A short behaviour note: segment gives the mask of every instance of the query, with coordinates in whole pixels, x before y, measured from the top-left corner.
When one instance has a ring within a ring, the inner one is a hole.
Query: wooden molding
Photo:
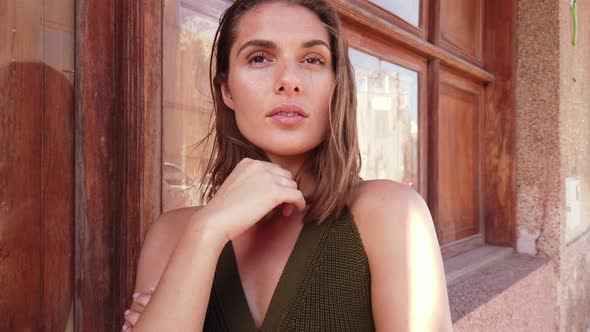
[[[484,240],[480,233],[472,236],[441,246],[441,254],[443,259],[445,260],[449,258],[468,251],[473,250],[480,247],[484,245]]]
[[[418,27],[415,26],[409,23],[400,17],[377,4],[373,2],[365,0],[348,0],[346,5],[359,9],[365,13],[369,13],[374,16],[385,22],[390,22],[406,31],[415,35],[422,39],[428,39],[429,23],[428,16],[430,0],[420,0],[419,19],[420,23]]]
[[[114,303],[116,321],[131,304],[139,255],[145,234],[150,225],[161,214],[161,156],[162,56],[162,0],[145,0],[143,1],[121,1],[117,3],[118,16],[117,47],[118,77],[116,81],[118,94],[117,111],[120,115],[118,125],[119,142],[117,154],[120,165],[119,181],[121,196],[118,209],[120,213],[113,227],[115,231],[115,246],[118,250],[113,270],[115,283],[113,288],[116,292]]]
[[[116,142],[113,141],[113,130],[116,119],[116,93],[114,84],[116,63],[114,46],[115,30],[114,0],[82,0],[76,2],[76,99],[75,158],[76,162],[75,197],[75,316],[74,330],[79,331],[108,331],[114,329],[112,309],[113,289],[113,277],[111,271],[113,264],[113,255],[111,251],[113,231],[112,226],[115,219],[118,195],[114,187],[118,167],[115,150]]]
[[[334,4],[343,21],[353,25],[357,24],[369,29],[377,34],[387,42],[399,45],[419,54],[429,59],[439,59],[442,64],[458,70],[475,79],[485,84],[493,82],[495,76],[486,70],[460,58],[443,49],[432,44],[426,40],[419,37],[403,29],[392,22],[384,21],[372,13],[352,6],[352,0],[336,0]]]
[[[438,165],[438,151],[434,148],[436,145],[436,139],[438,131],[438,124],[437,117],[439,106],[440,69],[441,68],[440,61],[441,60],[436,59],[429,61],[428,70],[428,76],[430,79],[428,82],[428,106],[427,110],[429,119],[428,124],[428,159],[427,172],[429,181],[428,192],[428,197],[427,201],[433,218],[438,214],[438,202],[435,193],[435,188],[433,184],[434,180],[438,178],[438,168],[435,166]],[[440,231],[435,222],[435,227],[438,237],[440,237]]]
[[[487,0],[485,4],[484,49],[484,59],[485,67],[496,75],[496,81],[485,88],[485,119],[483,132],[484,146],[484,153],[482,162],[483,182],[482,190],[484,210],[482,215],[485,220],[485,239],[487,244],[515,247],[516,215],[516,197],[515,162],[516,116],[515,112],[516,98],[515,91],[516,69],[516,26],[517,0],[505,0],[497,1]]]
[[[130,305],[141,244],[147,228],[159,216],[161,209],[160,185],[161,161],[161,114],[162,0],[131,1],[97,0],[81,0],[76,3],[76,116],[76,241],[75,279],[76,283],[75,330],[108,331],[119,330],[123,323],[123,311]]]
[[[445,20],[441,18],[441,11],[442,11],[440,2],[441,0],[437,0],[439,3],[439,12],[437,13],[438,23],[438,29],[437,33],[439,46],[455,56],[464,60],[476,66],[481,67],[483,66],[483,31],[485,27],[484,24],[484,4],[485,0],[470,0],[467,2],[475,6],[475,15],[474,13],[475,20],[473,29],[476,31],[480,29],[473,39],[469,38],[466,39],[474,42],[472,53],[464,47],[470,46],[465,44],[462,45],[460,39],[456,38],[458,34],[448,33],[445,28],[440,26]],[[463,42],[465,42],[466,38],[463,38]]]

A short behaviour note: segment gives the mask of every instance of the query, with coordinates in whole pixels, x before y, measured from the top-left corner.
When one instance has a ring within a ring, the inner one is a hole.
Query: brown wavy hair
[[[236,39],[237,34],[236,27],[241,17],[250,10],[262,4],[278,2],[301,6],[314,12],[329,32],[332,66],[335,76],[329,108],[329,129],[325,138],[310,154],[303,166],[315,177],[315,188],[306,200],[309,209],[304,218],[304,222],[320,222],[339,216],[346,204],[347,198],[353,186],[358,182],[361,163],[358,141],[356,119],[356,93],[353,69],[348,56],[347,44],[342,35],[341,23],[335,8],[323,0],[238,0],[225,11],[220,19],[220,24],[216,32],[212,49],[209,73],[214,110],[210,123],[209,132],[199,144],[214,137],[210,158],[201,179],[200,185],[205,187],[201,198],[205,203],[212,198],[240,160],[246,158],[269,161],[264,152],[245,138],[238,129],[233,111],[226,106],[222,99],[221,86],[228,79],[230,50]],[[294,177],[299,184],[299,172]]]

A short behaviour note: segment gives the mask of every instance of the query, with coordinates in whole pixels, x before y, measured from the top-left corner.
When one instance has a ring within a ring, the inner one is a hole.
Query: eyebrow
[[[238,56],[242,50],[250,46],[256,46],[270,49],[274,49],[278,48],[276,43],[270,40],[254,39],[256,40],[251,40],[243,44],[238,51],[237,54]],[[309,41],[303,42],[301,45],[302,48],[310,48],[317,45],[323,45],[330,50],[329,45],[325,42],[318,39],[314,39]]]

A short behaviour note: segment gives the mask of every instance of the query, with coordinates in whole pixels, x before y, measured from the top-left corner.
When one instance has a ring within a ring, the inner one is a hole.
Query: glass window
[[[355,71],[357,90],[358,105],[357,116],[362,164],[361,175],[363,179],[389,179],[404,183],[418,191],[418,148],[418,73],[349,47],[349,55]]]
[[[210,151],[203,147],[196,148],[196,144],[206,135],[213,106],[209,86],[209,61],[212,44],[221,14],[231,4],[231,0],[164,0],[163,71],[163,158],[162,199],[163,211],[185,206],[198,205],[201,192],[197,191],[197,183],[207,162]]]
[[[0,330],[28,331],[44,326],[51,330],[74,331],[74,267],[75,205],[78,192],[74,186],[76,176],[75,151],[75,90],[74,79],[75,57],[75,14],[76,4],[74,0],[45,1],[14,1],[1,0],[0,5],[0,224],[0,304],[1,309]]]
[[[420,23],[420,0],[405,0],[401,1],[397,0],[371,0],[369,1],[391,12],[414,26],[419,27]]]
[[[208,160],[209,151],[203,147],[195,148],[196,143],[206,134],[213,106],[209,90],[208,66],[211,46],[221,13],[232,3],[228,0],[165,0],[165,14],[163,64],[164,68],[163,105],[163,210],[167,211],[178,207],[200,204],[200,192],[196,190],[197,183]],[[405,183],[416,189],[418,188],[418,145],[417,140],[418,76],[415,72],[356,50],[350,49],[351,60],[355,68],[359,103],[359,132],[363,165],[361,176],[365,178],[386,178]]]

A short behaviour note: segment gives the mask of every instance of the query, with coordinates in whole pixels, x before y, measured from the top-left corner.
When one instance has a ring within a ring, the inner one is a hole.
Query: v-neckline
[[[214,284],[215,292],[219,299],[227,323],[230,331],[259,332],[276,331],[281,318],[294,296],[299,285],[305,276],[309,263],[313,263],[311,259],[320,244],[328,225],[332,221],[327,221],[320,224],[310,223],[304,224],[296,240],[292,250],[281,273],[262,322],[261,329],[257,329],[253,316],[249,307],[240,277],[233,245],[230,240],[224,248],[220,256],[218,270],[215,275]]]

